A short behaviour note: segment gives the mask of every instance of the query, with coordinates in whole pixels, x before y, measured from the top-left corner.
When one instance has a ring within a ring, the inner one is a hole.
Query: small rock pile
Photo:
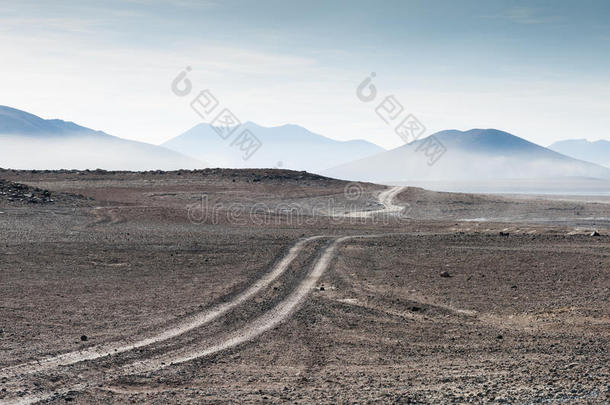
[[[37,188],[32,188],[24,184],[9,181],[0,179],[0,199],[12,202],[23,202],[35,204],[51,204],[55,202],[51,197],[51,193],[50,191]]]

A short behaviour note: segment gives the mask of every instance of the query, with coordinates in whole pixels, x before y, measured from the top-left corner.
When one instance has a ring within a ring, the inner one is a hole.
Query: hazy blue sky
[[[240,119],[270,126],[293,122],[335,139],[365,138],[386,147],[398,146],[402,140],[375,114],[373,105],[362,103],[355,95],[356,86],[373,71],[380,96],[394,94],[407,110],[420,118],[430,132],[452,128],[497,127],[546,146],[555,140],[571,138],[610,139],[610,1],[332,1],[166,1],[144,0],[118,1],[0,1],[1,103],[46,117],[66,119],[122,137],[159,143],[184,131],[201,121],[188,105],[191,97],[179,98],[170,91],[171,80],[188,65],[194,69],[190,74],[195,90],[209,88],[225,106],[231,109]]]

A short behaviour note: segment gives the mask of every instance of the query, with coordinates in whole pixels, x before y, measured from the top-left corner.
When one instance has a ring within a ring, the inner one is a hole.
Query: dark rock
[[[446,271],[444,271],[440,273],[440,276],[446,278],[448,278],[452,276]]]
[[[87,341],[88,339],[89,338],[85,335],[83,335],[80,337],[81,341]]]
[[[502,236],[507,236],[511,235],[507,232],[504,232],[503,231],[499,232],[499,235]]]

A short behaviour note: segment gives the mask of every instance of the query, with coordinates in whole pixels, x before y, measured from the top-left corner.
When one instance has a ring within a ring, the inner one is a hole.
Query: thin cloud
[[[541,11],[541,10],[529,7],[515,7],[505,11],[503,17],[515,23],[531,25],[532,24],[545,24],[558,22],[562,20],[562,17],[555,15],[547,15]]]

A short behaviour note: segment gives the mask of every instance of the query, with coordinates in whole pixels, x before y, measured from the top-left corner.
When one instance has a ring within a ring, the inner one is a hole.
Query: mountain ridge
[[[588,161],[610,168],[610,141],[602,139],[595,141],[589,141],[586,139],[570,139],[568,140],[558,141],[550,145],[548,148],[562,154],[575,158]]]
[[[67,121],[59,119],[44,119],[31,113],[8,106],[0,105],[0,134],[9,135],[63,135],[80,132],[82,133],[112,136],[103,132],[81,126],[71,121]]]
[[[163,147],[150,144],[121,138],[81,126],[73,122],[56,119],[45,119],[25,111],[6,106],[0,106],[0,167],[19,169],[97,169],[118,170],[195,169],[205,167],[204,163]]]
[[[345,141],[338,141],[313,132],[296,124],[285,124],[280,126],[264,127],[249,121],[237,127],[234,134],[224,139],[215,131],[215,127],[207,123],[201,123],[162,144],[165,147],[208,162],[213,166],[243,168],[269,168],[278,167],[296,170],[304,170],[316,172],[331,166],[335,162],[340,163],[367,156],[383,151],[383,148],[368,141],[360,139]],[[240,133],[245,130],[249,130],[261,143],[260,149],[245,160],[242,151],[233,144]]]
[[[610,178],[610,169],[591,163],[566,156],[504,131],[493,129],[472,129],[467,131],[451,130],[441,131],[427,137],[374,156],[361,159],[331,168],[321,173],[325,175],[351,180],[382,182],[392,182],[429,180],[440,181],[453,180],[457,181],[470,180],[549,177],[579,177]],[[424,146],[436,140],[444,149],[444,153],[431,165]]]

